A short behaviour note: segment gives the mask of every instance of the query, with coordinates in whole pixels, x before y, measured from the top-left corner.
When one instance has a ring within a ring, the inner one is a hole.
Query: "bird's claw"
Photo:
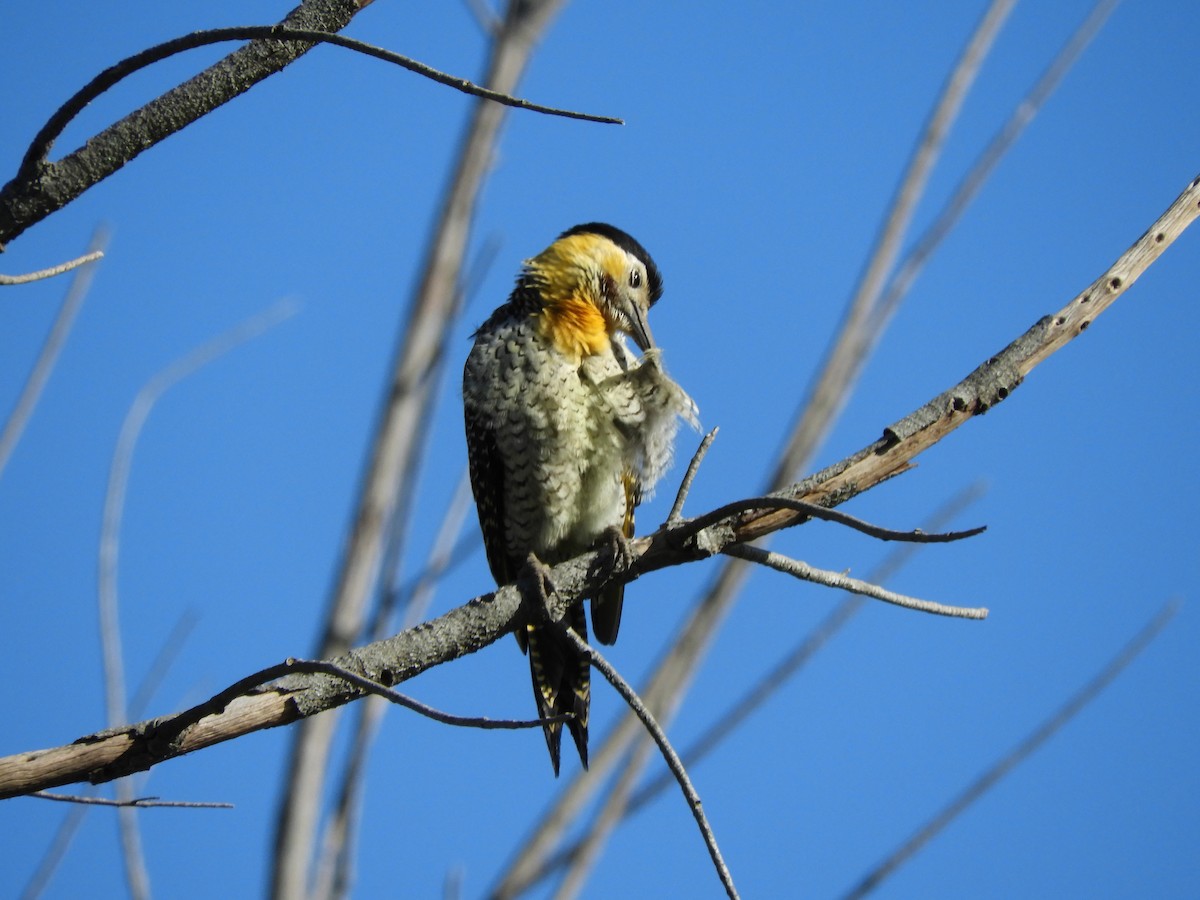
[[[608,551],[610,559],[610,571],[614,573],[622,573],[628,570],[636,560],[636,555],[631,541],[619,526],[610,526],[602,532],[596,546],[602,547]]]
[[[551,568],[530,551],[518,577],[518,582],[524,601],[532,608],[534,618],[554,619],[551,613],[551,598],[557,591],[551,576]]]

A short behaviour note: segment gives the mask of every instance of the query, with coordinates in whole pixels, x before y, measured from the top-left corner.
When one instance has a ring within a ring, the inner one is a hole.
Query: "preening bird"
[[[572,558],[606,540],[632,537],[635,508],[670,464],[679,417],[696,426],[696,408],[690,397],[664,373],[648,322],[648,312],[662,294],[662,277],[652,258],[634,238],[609,224],[592,223],[571,228],[524,265],[511,296],[478,329],[464,370],[463,393],[471,481],[491,573],[500,587],[515,581],[530,553],[549,566]],[[517,640],[528,654],[540,718],[572,712],[567,724],[585,767],[590,696],[590,662],[565,637],[534,621],[517,630]],[[620,624],[624,585],[605,586],[590,602],[595,638],[608,645],[616,640]],[[559,770],[562,722],[542,726],[556,776]],[[575,605],[564,622],[586,641],[587,627],[582,605]],[[626,336],[643,352],[639,359],[626,345]]]

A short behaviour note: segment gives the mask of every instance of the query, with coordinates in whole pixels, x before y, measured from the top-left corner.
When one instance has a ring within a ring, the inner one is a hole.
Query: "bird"
[[[647,250],[629,234],[609,224],[594,222],[568,228],[540,253],[524,262],[510,296],[477,330],[463,372],[463,402],[470,477],[489,567],[498,587],[516,582],[531,553],[542,565],[554,565],[611,541],[628,541],[634,534],[634,511],[671,464],[679,420],[698,428],[697,404],[666,373],[647,316],[663,292],[662,275]],[[529,621],[515,630],[519,645],[528,655],[539,719],[570,713],[566,723],[586,770],[590,688],[590,661],[573,642],[541,621]],[[597,640],[610,645],[618,639],[625,585],[611,583],[589,598],[593,628]],[[555,776],[559,775],[562,720],[542,725]],[[588,632],[582,604],[574,604],[563,622],[586,642]],[[628,347],[627,338],[642,352],[639,357]]]

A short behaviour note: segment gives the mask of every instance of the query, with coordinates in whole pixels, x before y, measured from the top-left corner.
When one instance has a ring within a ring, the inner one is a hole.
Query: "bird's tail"
[[[526,626],[526,637],[534,692],[540,717],[546,718],[566,713],[574,714],[566,723],[576,745],[584,769],[588,764],[588,722],[590,702],[590,660],[573,643],[544,625],[531,623]],[[562,722],[542,725],[555,775],[559,774]],[[565,623],[586,642],[587,628],[582,605],[572,606]]]
[[[606,645],[614,644],[617,638],[621,620],[625,585],[619,583],[602,588],[591,600],[590,604],[594,634],[596,639]]]

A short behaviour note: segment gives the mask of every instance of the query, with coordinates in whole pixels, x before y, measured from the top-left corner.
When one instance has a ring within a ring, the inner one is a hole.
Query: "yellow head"
[[[648,322],[648,310],[662,294],[662,280],[657,266],[644,248],[625,232],[604,223],[590,223],[569,229],[537,256],[527,261],[522,281],[537,294],[540,301],[539,317],[541,330],[559,349],[571,356],[581,357],[604,351],[615,331],[627,334],[643,351],[655,346]]]

